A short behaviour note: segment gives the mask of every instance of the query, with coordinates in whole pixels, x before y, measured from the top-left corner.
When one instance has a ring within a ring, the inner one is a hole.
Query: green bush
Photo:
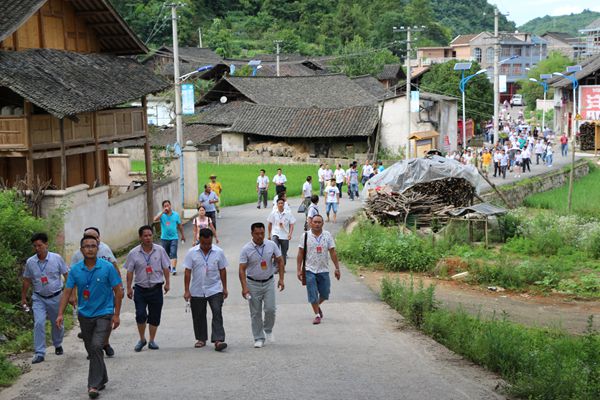
[[[8,386],[13,382],[20,376],[21,372],[20,368],[19,368],[13,364],[8,360],[7,360],[5,355],[0,353],[0,387]]]
[[[395,271],[426,271],[434,265],[438,257],[431,246],[430,242],[414,234],[404,234],[396,227],[384,227],[365,221],[361,221],[351,234],[340,233],[337,238],[338,253],[345,262],[367,266],[383,265],[386,270]]]
[[[418,287],[415,291],[414,281],[412,277],[409,282],[404,282],[397,279],[393,281],[387,278],[384,278],[381,285],[381,298],[407,318],[415,327],[421,327],[425,319],[426,314],[430,313],[436,309],[437,307],[434,297],[434,288],[433,284],[425,288],[421,280]]]
[[[405,316],[409,321],[439,342],[456,352],[500,375],[511,384],[509,391],[513,394],[524,398],[537,399],[566,399],[590,400],[600,398],[600,335],[592,329],[592,320],[590,320],[588,333],[584,336],[571,336],[561,331],[552,331],[536,328],[529,328],[510,322],[505,318],[486,320],[472,316],[461,310],[455,312],[436,308],[433,287],[424,288],[422,283],[415,289],[414,284],[384,279],[382,283],[382,296],[385,301]]]

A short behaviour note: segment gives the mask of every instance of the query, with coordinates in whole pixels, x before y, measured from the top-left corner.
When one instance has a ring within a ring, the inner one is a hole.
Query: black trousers
[[[224,300],[223,293],[221,292],[208,297],[192,297],[190,302],[192,314],[194,331],[196,340],[198,340],[206,342],[208,338],[208,333],[206,309],[207,303],[210,307],[212,314],[211,342],[215,343],[216,341],[225,342],[225,333],[223,325],[222,308]]]
[[[274,235],[272,238],[274,243],[280,247],[280,248],[284,262],[284,266],[286,265],[288,249],[289,249],[289,241],[287,237],[283,238],[278,237],[280,236]]]
[[[217,228],[216,217],[216,211],[214,211],[208,212],[207,210],[206,215],[209,219],[210,218],[211,221],[216,231]]]
[[[104,356],[103,349],[106,340],[112,328],[112,315],[107,315],[90,318],[87,318],[80,315],[78,318],[83,339],[89,358],[88,388],[99,388],[108,382],[107,370],[104,361]]]
[[[160,323],[163,304],[163,299],[162,284],[158,284],[151,288],[144,288],[137,285],[135,286],[133,299],[134,301],[136,313],[136,324],[143,324],[147,323],[158,327]]]

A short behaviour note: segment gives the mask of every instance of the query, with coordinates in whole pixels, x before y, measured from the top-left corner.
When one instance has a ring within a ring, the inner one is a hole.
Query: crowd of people
[[[130,250],[122,266],[125,271],[124,282],[117,260],[109,246],[101,241],[99,228],[91,227],[84,230],[79,249],[73,256],[69,266],[59,254],[49,251],[49,239],[46,233],[36,233],[30,238],[35,254],[27,260],[23,274],[22,305],[27,310],[30,289],[34,323],[34,354],[32,365],[44,362],[46,355],[46,319],[51,321],[51,339],[57,356],[63,355],[64,315],[69,303],[75,307],[80,329],[79,338],[83,339],[89,362],[87,389],[90,398],[97,398],[109,380],[104,358],[114,356],[115,352],[109,341],[112,330],[119,328],[122,302],[125,296],[134,302],[138,339],[132,350],[140,353],[146,346],[151,350],[160,350],[156,338],[161,319],[164,297],[171,289],[171,277],[178,273],[178,248],[185,240],[183,221],[168,200],[163,200],[161,210],[153,220],[160,224],[160,244],[155,243],[154,228],[150,224],[138,228],[139,244]],[[272,180],[276,193],[272,210],[264,222],[255,222],[250,227],[251,239],[240,250],[238,273],[243,297],[248,300],[254,348],[262,348],[267,341],[274,342],[276,289],[284,290],[289,245],[297,221],[286,199],[286,177],[279,168]],[[296,276],[306,287],[308,301],[314,315],[312,323],[318,326],[324,317],[322,305],[330,296],[329,261],[333,262],[335,279],[340,279],[340,269],[333,236],[323,228],[325,222],[335,222],[344,184],[352,201],[358,197],[358,185],[381,171],[383,166],[367,161],[358,173],[358,162],[353,162],[345,172],[339,164],[333,172],[326,163],[318,169],[319,194],[313,193],[312,177],[308,175],[302,191],[306,201],[302,203],[304,225],[296,259]],[[191,312],[196,348],[206,347],[208,340],[207,305],[212,311],[210,342],[219,353],[227,348],[222,312],[223,301],[229,296],[226,271],[229,266],[224,250],[218,246],[217,221],[221,212],[219,205],[223,188],[216,175],[211,175],[198,198],[198,214],[192,219],[193,243],[183,259],[183,296]],[[270,181],[262,169],[256,183],[258,207],[266,207]],[[325,217],[319,210],[319,195],[324,199]]]
[[[535,165],[553,166],[556,141],[556,136],[552,130],[545,128],[541,131],[537,128],[526,125],[521,110],[516,119],[512,118],[506,102],[499,124],[500,134],[496,143],[490,144],[495,140],[491,122],[487,124],[487,129],[485,133],[485,141],[488,145],[478,149],[469,147],[463,152],[456,151],[446,154],[447,158],[454,159],[466,165],[474,165],[482,170],[486,176],[501,177],[505,179],[508,173],[513,173],[515,178],[519,178],[523,174],[530,172],[535,158]],[[562,156],[567,157],[569,138],[563,133],[558,139]]]

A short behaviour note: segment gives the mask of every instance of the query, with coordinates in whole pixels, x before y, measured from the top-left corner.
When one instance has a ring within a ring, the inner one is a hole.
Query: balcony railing
[[[65,144],[69,146],[95,143],[93,123],[95,119],[95,129],[97,133],[99,142],[115,141],[144,136],[144,114],[142,108],[127,108],[104,110],[93,113],[83,113],[77,115],[78,122],[67,118],[64,119],[64,130]],[[26,151],[31,145],[34,150],[60,147],[60,124],[57,118],[48,114],[42,115],[31,115],[29,122],[29,127],[31,134],[31,144],[28,140],[27,130],[27,119],[23,116],[0,116],[0,150]]]

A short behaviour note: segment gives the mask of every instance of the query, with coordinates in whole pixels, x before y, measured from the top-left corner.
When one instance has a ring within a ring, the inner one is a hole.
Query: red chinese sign
[[[600,120],[600,85],[595,85],[593,86],[580,86],[579,99],[579,113],[582,117],[582,120],[587,121]]]

